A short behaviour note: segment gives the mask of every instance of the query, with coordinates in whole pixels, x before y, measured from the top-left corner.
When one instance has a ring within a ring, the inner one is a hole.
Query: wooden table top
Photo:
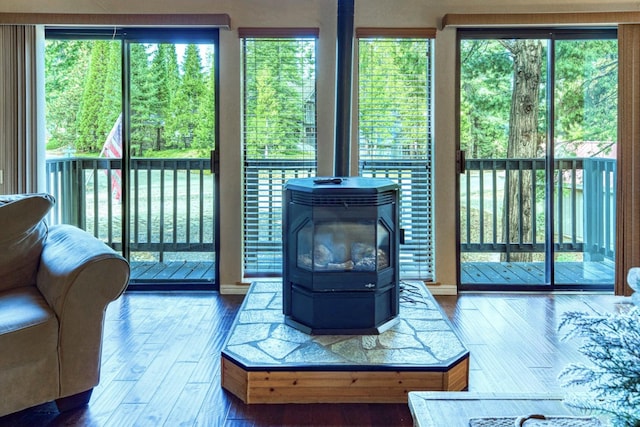
[[[543,393],[515,394],[493,393],[455,392],[409,392],[409,405],[414,421],[414,427],[469,427],[470,418],[509,417],[517,417],[538,414],[549,416],[586,416],[564,405],[562,396]]]

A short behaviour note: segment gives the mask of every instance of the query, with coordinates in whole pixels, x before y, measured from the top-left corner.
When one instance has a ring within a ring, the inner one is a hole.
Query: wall
[[[0,12],[47,13],[227,13],[231,19],[231,28],[220,32],[221,78],[220,98],[221,102],[220,128],[221,172],[221,229],[221,285],[232,285],[242,280],[242,199],[241,164],[240,45],[237,35],[237,27],[320,27],[318,62],[318,146],[319,174],[332,174],[334,83],[337,0],[182,0],[178,2],[174,0],[46,0],[1,0]],[[435,247],[436,259],[436,281],[444,284],[439,288],[434,288],[434,292],[455,292],[456,275],[455,254],[455,216],[451,215],[455,208],[455,103],[455,29],[448,28],[438,32],[436,40],[435,99],[435,219],[437,223]],[[640,1],[607,2],[602,0],[546,0],[533,3],[527,0],[363,0],[355,0],[355,27],[439,27],[442,17],[448,13],[526,13],[640,11]]]

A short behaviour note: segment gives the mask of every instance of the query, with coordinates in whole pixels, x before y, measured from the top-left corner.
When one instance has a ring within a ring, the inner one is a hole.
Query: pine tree
[[[85,76],[90,63],[91,53],[91,42],[74,40],[47,40],[45,54],[46,127],[48,136],[47,149],[53,149],[61,147],[70,147],[74,148],[77,140],[77,123],[79,108],[84,90]]]
[[[423,159],[427,146],[425,139],[428,135],[425,113],[427,107],[426,103],[427,77],[425,71],[428,52],[428,40],[415,41],[387,39],[375,39],[360,42],[360,98],[359,121],[361,125],[359,130],[366,143],[361,145],[362,156],[378,156],[386,154],[388,158],[414,156]]]
[[[152,117],[153,111],[153,92],[152,81],[150,71],[149,55],[147,51],[148,46],[133,42],[130,46],[130,60],[131,64],[130,77],[131,86],[130,101],[131,123],[131,145],[138,147],[144,151],[147,147],[157,150],[161,148],[156,145],[156,128]]]
[[[570,394],[566,402],[571,407],[608,414],[613,420],[616,426],[633,427],[640,427],[640,307],[634,306],[630,310],[612,314],[590,314],[582,312],[569,312],[564,315],[558,330],[568,330],[564,339],[579,338],[583,340],[579,350],[589,360],[589,364],[577,363],[568,365],[561,373],[559,379],[566,387],[578,387],[580,391]]]
[[[109,53],[108,42],[100,40],[94,42],[92,47],[90,64],[85,83],[78,119],[78,133],[76,145],[76,149],[81,152],[95,152],[99,150],[106,136],[97,125],[100,121],[106,75],[106,59]]]
[[[557,155],[563,157],[580,156],[580,148],[586,142],[594,143],[601,153],[610,153],[617,139],[617,82],[618,70],[616,40],[566,40],[556,44],[556,68],[555,72],[556,88],[556,99],[555,114],[557,118],[555,129]]]
[[[121,43],[117,41],[111,41],[107,47],[108,53],[106,58],[105,77],[102,98],[102,102],[100,106],[99,120],[96,124],[98,134],[108,136],[122,110],[121,105],[122,98],[121,91]],[[104,144],[104,138],[101,143]]]
[[[308,81],[314,81],[314,77],[309,75],[315,72],[313,56],[309,51],[313,44],[294,40],[283,39],[277,40],[245,40],[246,75],[245,90],[245,138],[248,158],[282,158],[299,156],[300,146],[304,141],[306,103],[314,94],[313,89],[304,84]]]
[[[198,110],[200,106],[205,85],[202,73],[202,68],[200,54],[197,45],[193,44],[186,45],[182,66],[181,81],[176,94],[172,100],[171,111],[171,115],[167,123],[167,130],[176,140],[179,148],[190,148],[193,142],[195,129],[197,125]]]
[[[179,73],[176,49],[174,44],[169,44],[163,43],[157,45],[151,63],[150,77],[152,84],[153,98],[155,99],[154,106],[154,111],[155,125],[157,128],[155,146],[160,147],[170,148],[175,144],[170,134],[166,133],[166,123],[171,114],[171,108],[173,97],[175,96],[179,86]]]
[[[390,152],[395,144],[394,137],[394,131],[397,127],[398,111],[396,99],[393,94],[398,88],[399,82],[394,63],[394,58],[392,54],[393,44],[376,40],[372,42],[359,44],[361,49],[360,58],[360,104],[359,121],[361,125],[359,131],[367,142],[364,146],[369,152],[362,155],[378,156]]]
[[[200,100],[200,105],[198,109],[198,114],[194,136],[193,147],[199,149],[202,155],[215,147],[215,81],[214,58],[213,51],[209,51],[206,56],[205,84],[204,90]]]
[[[460,137],[461,149],[466,150],[468,158],[506,158],[508,135],[508,127],[511,99],[510,94],[513,78],[513,66],[512,57],[500,42],[496,40],[461,40],[460,45]]]
[[[539,124],[541,101],[540,84],[542,80],[543,45],[540,40],[522,40],[502,41],[503,45],[507,48],[513,57],[513,81],[511,109],[509,120],[509,134],[507,150],[507,159],[527,159],[536,158],[541,140],[539,133]],[[529,242],[534,240],[532,211],[535,200],[530,191],[521,191],[521,188],[530,189],[534,178],[532,171],[526,170],[520,174],[509,174],[505,180],[504,187],[505,193],[503,215],[502,241],[508,243]],[[501,253],[501,261],[514,262],[533,262],[533,255],[530,251],[520,253]]]

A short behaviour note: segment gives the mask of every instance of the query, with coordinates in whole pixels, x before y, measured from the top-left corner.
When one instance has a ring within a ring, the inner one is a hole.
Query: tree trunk
[[[536,157],[538,145],[538,125],[540,85],[542,70],[542,43],[538,40],[518,40],[505,44],[512,53],[514,64],[514,79],[509,126],[509,136],[507,154],[508,159],[532,159]],[[507,243],[532,243],[532,220],[532,204],[536,202],[532,197],[531,189],[532,181],[532,170],[520,171],[516,169],[507,172],[507,177],[505,181],[505,205],[503,223],[503,240]],[[502,257],[502,261],[515,262],[530,262],[533,258],[531,252],[519,253],[512,253],[508,250]]]

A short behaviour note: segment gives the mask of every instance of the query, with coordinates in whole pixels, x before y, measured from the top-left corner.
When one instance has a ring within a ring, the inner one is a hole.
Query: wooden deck
[[[479,262],[462,262],[461,267],[461,283],[471,285],[545,285],[545,280],[544,262],[523,263]],[[554,284],[575,285],[611,285],[613,290],[615,266],[612,261],[602,261],[598,262],[555,262],[555,277]]]
[[[131,264],[131,282],[145,282],[150,281],[154,282],[165,281],[213,281],[215,278],[214,262],[191,262],[187,261],[167,262],[141,262],[133,261]]]

